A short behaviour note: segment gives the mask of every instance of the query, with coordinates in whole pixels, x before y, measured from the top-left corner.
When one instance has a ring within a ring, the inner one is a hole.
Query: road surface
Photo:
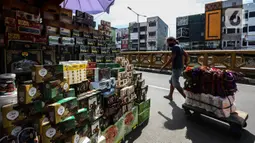
[[[185,101],[181,95],[177,92],[174,93],[174,101],[176,102],[171,103],[167,100],[163,98],[164,95],[168,95],[169,91],[169,82],[168,82],[170,75],[159,74],[143,72],[143,78],[147,81],[145,81],[149,86],[148,97],[152,98],[151,99],[151,107],[150,118],[149,122],[147,126],[143,128],[139,128],[125,138],[127,143],[192,143],[254,143],[255,137],[255,86],[248,85],[238,84],[238,88],[239,90],[236,94],[236,105],[238,109],[249,113],[248,125],[243,132],[243,136],[240,140],[236,140],[232,138],[229,134],[228,130],[228,126],[222,123],[216,122],[212,119],[204,117],[200,120],[187,120],[181,107],[181,105]],[[181,83],[184,83],[184,79],[180,79]]]

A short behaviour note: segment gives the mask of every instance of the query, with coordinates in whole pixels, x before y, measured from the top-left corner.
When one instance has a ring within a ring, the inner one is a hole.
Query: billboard
[[[186,17],[177,17],[176,23],[177,21],[177,26],[183,26],[188,25],[188,20],[189,22],[188,16],[184,16]]]
[[[205,24],[206,22],[205,33],[205,40],[220,40],[221,38],[221,10],[216,10],[214,11],[206,12],[206,19]]]
[[[122,43],[123,39],[124,41],[127,40],[128,40],[129,34],[128,36],[129,31],[128,33],[128,28],[123,28],[119,29],[116,29],[116,46],[122,48],[124,48],[125,50],[126,46],[122,47],[121,45],[123,45]],[[123,44],[125,45],[127,44]]]

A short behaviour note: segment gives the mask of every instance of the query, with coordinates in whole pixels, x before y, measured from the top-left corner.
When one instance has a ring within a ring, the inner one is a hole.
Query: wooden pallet
[[[197,115],[202,114],[207,116],[218,120],[226,123],[230,125],[230,132],[236,137],[240,138],[242,134],[242,129],[246,127],[247,125],[248,113],[238,110],[234,113],[231,114],[230,117],[226,118],[220,118],[218,117],[214,114],[206,111],[206,110],[196,107],[190,106],[192,105],[183,104],[182,106],[184,110],[187,115],[192,115],[190,111],[191,111],[195,112],[193,114]]]

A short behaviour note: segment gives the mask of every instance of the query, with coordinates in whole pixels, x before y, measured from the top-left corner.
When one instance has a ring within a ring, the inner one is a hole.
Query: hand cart
[[[207,116],[218,120],[226,123],[230,125],[230,131],[234,137],[239,138],[241,137],[242,133],[242,129],[246,127],[247,125],[248,113],[238,110],[234,112],[236,113],[231,113],[230,117],[226,118],[220,118],[215,115],[215,114],[208,112],[204,109],[203,109],[189,105],[185,103],[182,106],[187,116],[192,115],[190,111],[193,111],[193,114],[196,116],[202,114]]]

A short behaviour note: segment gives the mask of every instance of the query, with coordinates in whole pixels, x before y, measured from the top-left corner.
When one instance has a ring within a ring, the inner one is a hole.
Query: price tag
[[[19,112],[15,110],[13,110],[9,112],[6,116],[7,119],[12,121],[18,118],[19,114]]]
[[[56,133],[56,129],[52,128],[49,128],[46,132],[46,136],[50,138],[52,138]]]

